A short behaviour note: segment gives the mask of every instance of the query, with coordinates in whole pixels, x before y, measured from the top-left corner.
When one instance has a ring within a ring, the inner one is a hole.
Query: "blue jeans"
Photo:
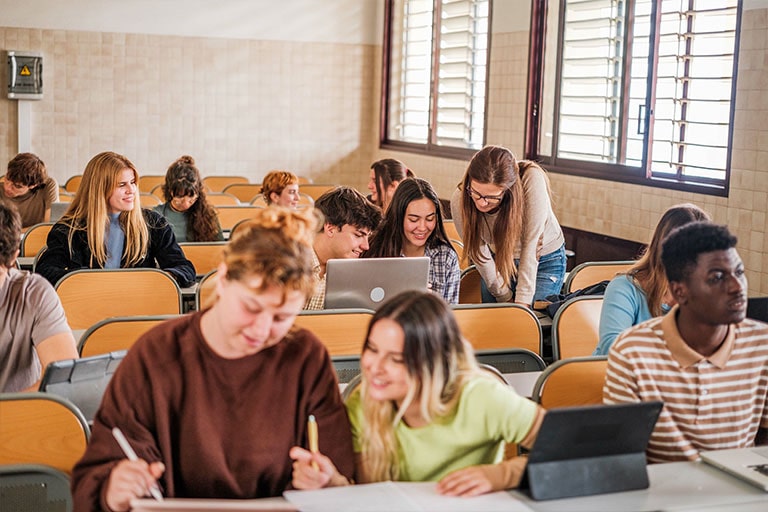
[[[544,300],[547,296],[560,293],[564,281],[566,266],[566,262],[565,245],[563,244],[560,248],[548,254],[542,256],[539,260],[537,271],[534,301],[540,300]],[[497,303],[496,299],[488,290],[485,282],[481,279],[481,294],[483,303]],[[514,300],[517,281],[512,280],[511,285]],[[514,264],[519,265],[519,260],[516,259]]]

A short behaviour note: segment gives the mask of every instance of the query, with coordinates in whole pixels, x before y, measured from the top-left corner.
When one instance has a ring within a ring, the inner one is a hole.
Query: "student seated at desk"
[[[59,200],[58,185],[52,177],[48,176],[45,164],[39,157],[32,153],[19,153],[8,163],[7,172],[0,188],[0,199],[12,204],[16,207],[21,218],[23,231],[35,224],[51,221],[51,204]]]
[[[623,332],[610,349],[602,401],[608,404],[661,400],[665,404],[646,449],[649,462],[663,462],[699,459],[699,451],[747,447],[768,442],[768,325],[746,318],[747,282],[743,264],[735,247],[737,240],[725,227],[706,222],[693,222],[674,230],[662,244],[662,261],[675,305],[667,315],[646,321]]]
[[[216,301],[210,308],[160,324],[140,338],[117,369],[95,417],[92,436],[85,455],[74,468],[72,482],[75,511],[127,510],[131,499],[145,495],[157,479],[166,496],[239,499],[280,496],[291,481],[290,447],[307,442],[307,418],[313,414],[317,420],[321,448],[346,479],[354,473],[354,459],[349,425],[329,355],[324,346],[311,332],[292,326],[314,284],[311,242],[317,222],[311,211],[302,213],[276,207],[261,209],[229,241],[217,273]],[[112,427],[120,427],[140,460],[128,461],[111,435]]]
[[[533,402],[516,394],[513,389],[478,368],[470,345],[462,339],[458,326],[449,306],[438,296],[430,292],[410,291],[398,295],[383,305],[372,318],[361,357],[362,382],[346,402],[358,464],[357,475],[362,482],[393,481],[438,481],[437,488],[440,494],[470,496],[517,486],[526,461],[520,457],[503,460],[505,442],[532,445],[542,420],[543,410]],[[350,484],[328,458],[297,446],[291,449],[290,456],[294,459],[293,484],[295,488],[306,489]]]
[[[78,269],[99,268],[109,269],[143,267],[148,268],[159,268],[171,274],[182,288],[194,284],[196,275],[194,267],[185,257],[174,236],[171,226],[159,213],[141,209],[137,187],[138,173],[133,164],[124,156],[111,152],[103,152],[92,158],[85,168],[80,186],[69,208],[62,218],[52,227],[47,239],[47,249],[39,259],[36,271],[54,285],[66,274]]]
[[[261,193],[267,205],[276,205],[294,209],[298,208],[299,200],[299,180],[297,176],[289,171],[277,170],[269,172],[262,181]]]
[[[208,201],[200,173],[195,164],[194,159],[190,156],[184,155],[171,164],[167,170],[162,190],[166,202],[156,206],[152,209],[165,217],[171,225],[177,242],[199,242],[224,241],[224,236],[215,209]]]
[[[49,363],[59,360],[78,358],[77,347],[60,301],[51,285],[40,276],[19,270],[13,265],[18,254],[21,235],[21,219],[15,207],[0,200],[0,352],[3,361],[0,370],[0,392],[36,391],[43,371]]]

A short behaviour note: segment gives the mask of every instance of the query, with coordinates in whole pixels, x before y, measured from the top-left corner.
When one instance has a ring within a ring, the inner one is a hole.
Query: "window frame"
[[[429,124],[427,128],[427,143],[408,142],[389,138],[389,125],[391,82],[391,74],[394,0],[385,0],[382,59],[379,136],[379,148],[428,156],[466,160],[470,159],[479,149],[464,148],[436,144],[435,128],[437,124],[438,79],[440,34],[441,0],[432,0],[434,8],[433,13],[431,71],[429,109]],[[492,31],[492,17],[494,0],[488,0],[488,36],[485,67],[486,73],[484,86],[483,139],[481,147],[485,145],[487,140],[489,83],[491,55]]]
[[[596,179],[724,197],[728,197],[731,178],[738,71],[738,67],[743,9],[743,0],[737,0],[734,48],[727,153],[723,179],[714,180],[701,177],[692,177],[679,179],[651,175],[651,163],[647,159],[653,148],[652,134],[644,144],[644,164],[640,167],[558,157],[554,154],[557,150],[553,141],[552,156],[539,154],[541,122],[540,116],[543,97],[545,46],[547,15],[550,3],[555,4],[561,17],[564,9],[564,0],[533,0],[531,4],[531,19],[530,38],[525,150],[526,158],[538,161],[551,172]],[[559,95],[561,84],[563,33],[559,25],[557,39],[558,43],[554,98],[556,102],[553,117],[559,116]],[[622,84],[628,84],[630,59],[623,58]],[[646,107],[645,118],[647,130],[653,133],[653,124],[650,120],[650,113]],[[627,20],[632,20],[635,1],[629,0]],[[628,38],[624,43],[624,56],[632,43],[630,25]],[[629,123],[630,113],[624,113],[620,122]],[[647,84],[650,98],[650,91],[656,84],[648,79]],[[655,37],[658,23],[651,28],[651,37]],[[654,62],[659,56],[657,46],[653,56]],[[626,145],[626,138],[622,137],[620,144]],[[652,9],[655,14],[659,3]]]

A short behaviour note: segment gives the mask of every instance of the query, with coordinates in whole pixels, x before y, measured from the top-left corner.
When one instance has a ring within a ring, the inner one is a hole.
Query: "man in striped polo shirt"
[[[677,304],[666,316],[654,318],[624,331],[610,349],[603,395],[606,404],[661,400],[665,404],[648,445],[647,456],[650,463],[698,459],[700,451],[705,450],[748,447],[768,443],[768,325],[746,318],[747,282],[742,261],[735,248],[737,240],[726,227],[706,222],[696,222],[674,230],[663,244],[662,257],[672,297]]]

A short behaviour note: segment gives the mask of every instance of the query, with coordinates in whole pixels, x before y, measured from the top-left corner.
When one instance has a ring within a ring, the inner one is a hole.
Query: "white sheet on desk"
[[[442,512],[474,512],[480,510],[490,512],[529,512],[530,508],[506,492],[497,492],[470,498],[463,498],[442,496],[435,491],[435,482],[382,482],[378,483],[331,488],[309,491],[285,491],[284,497],[304,512],[416,512],[440,510]]]

